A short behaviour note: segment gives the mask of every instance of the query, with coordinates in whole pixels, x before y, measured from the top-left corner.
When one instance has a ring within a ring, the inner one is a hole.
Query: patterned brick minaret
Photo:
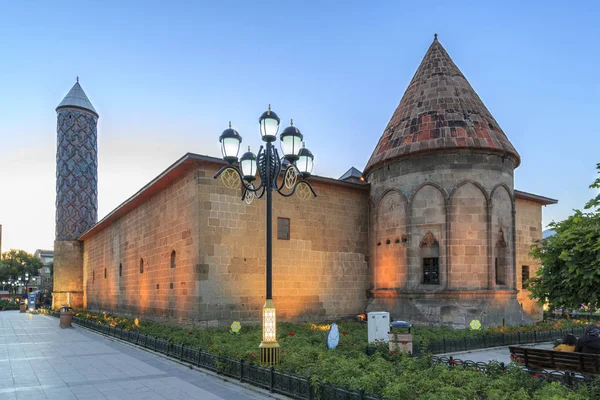
[[[76,239],[97,222],[98,195],[97,182],[97,123],[99,116],[81,87],[78,80],[56,109],[57,117],[56,214],[54,292],[53,300],[55,308],[67,304],[77,307],[83,306],[83,253],[82,244]]]

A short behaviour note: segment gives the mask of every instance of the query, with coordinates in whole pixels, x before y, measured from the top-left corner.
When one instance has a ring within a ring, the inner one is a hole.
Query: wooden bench
[[[569,352],[531,348],[527,347],[509,346],[511,358],[532,369],[548,369],[560,371],[568,371],[576,373],[595,375],[600,375],[600,355],[592,354]]]

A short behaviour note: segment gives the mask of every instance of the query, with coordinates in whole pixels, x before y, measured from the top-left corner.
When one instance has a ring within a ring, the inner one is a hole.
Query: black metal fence
[[[562,330],[520,332],[509,334],[504,334],[486,335],[478,337],[453,339],[443,339],[439,341],[430,342],[420,350],[416,345],[415,350],[420,353],[429,354],[442,354],[456,352],[467,351],[492,347],[549,342],[563,338],[566,334],[571,333],[577,336],[583,336],[585,327]]]
[[[248,363],[243,360],[217,355],[179,343],[174,343],[135,331],[103,324],[96,320],[73,316],[73,322],[87,328],[163,354],[169,357],[239,380],[267,390],[297,399],[306,400],[318,399],[323,400],[381,400],[380,398],[366,395],[363,389],[357,392],[314,381],[309,378],[276,371],[273,367],[267,368]],[[520,334],[515,339],[514,335],[502,335],[501,339],[483,341],[487,346],[474,347],[478,342],[472,339],[445,341],[444,351],[450,352],[494,346],[487,343],[499,343],[495,346],[531,343],[532,336]],[[600,395],[600,380],[581,376],[569,372],[549,371],[526,371],[543,380],[560,382],[571,387],[577,387],[581,385],[593,385]],[[440,357],[432,356],[431,361],[432,365],[443,364],[451,367],[470,368],[489,373],[491,368],[507,370],[502,363],[485,363],[456,359],[452,357]],[[567,333],[583,334],[583,328],[579,330],[557,331],[530,333],[538,341],[548,341],[555,337],[560,338]],[[61,313],[51,310],[43,310],[42,312],[59,318]]]

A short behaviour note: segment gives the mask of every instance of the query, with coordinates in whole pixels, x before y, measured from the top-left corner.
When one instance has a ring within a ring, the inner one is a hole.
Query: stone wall
[[[542,239],[542,205],[538,203],[522,199],[516,199],[516,257],[517,261],[516,276],[516,286],[519,291],[517,298],[525,312],[529,317],[535,320],[541,320],[543,316],[542,308],[536,301],[529,298],[530,292],[522,287],[522,270],[523,266],[529,266],[530,277],[534,277],[537,270],[541,267],[539,263],[529,255],[531,245]]]
[[[199,162],[194,167],[130,212],[85,240],[84,268],[87,307],[155,318],[177,318],[204,325],[229,324],[232,320],[259,321],[265,298],[265,199],[256,200],[250,205],[240,200],[241,189],[226,189],[220,180],[212,177],[220,166],[209,162]],[[303,201],[296,196],[285,198],[273,193],[273,295],[279,319],[325,319],[364,311],[369,280],[367,259],[368,189],[364,186],[340,183],[312,181],[318,197]],[[280,216],[290,221],[290,240],[277,240],[277,220]],[[175,249],[177,257],[176,268],[170,268],[170,254]],[[144,260],[144,272],[140,273],[140,259]]]
[[[295,196],[285,198],[273,193],[273,295],[278,317],[289,320],[324,319],[363,312],[366,304],[366,291],[369,286],[367,257],[368,217],[368,190],[365,186],[346,184],[334,181],[320,182],[313,179],[312,183],[318,197],[304,201]],[[220,181],[212,178],[218,167],[204,163],[197,173],[200,220],[198,236],[200,240],[200,261],[197,278],[198,312],[203,318],[225,320],[258,320],[265,300],[265,198],[256,200],[250,205],[240,201],[241,190],[225,188]],[[290,240],[277,239],[277,218],[288,218],[290,222]]]
[[[373,170],[366,179],[371,185],[371,213],[374,223],[370,245],[375,255],[386,242],[384,236],[392,233],[388,228],[393,227],[395,236],[406,237],[407,262],[402,259],[396,262],[394,274],[389,274],[389,257],[375,257],[373,264],[371,299],[368,306],[369,311],[390,311],[393,318],[405,319],[418,323],[436,323],[463,327],[476,317],[486,324],[524,323],[524,316],[516,299],[515,280],[514,208],[512,199],[514,160],[494,154],[482,152],[452,150],[402,159],[395,163]],[[439,283],[427,282],[424,272],[424,258],[431,258],[434,252],[439,261]],[[389,213],[390,204],[401,204],[405,198],[409,217],[404,217],[400,211]],[[387,220],[382,222],[381,214],[398,220],[397,224]],[[394,278],[405,273],[407,277],[405,281]],[[382,276],[390,276],[389,283],[382,281]],[[423,242],[436,243],[433,247],[424,246]],[[500,273],[496,278],[496,258]],[[396,251],[402,257],[404,253]]]
[[[53,303],[52,308],[57,309],[65,305],[69,305],[76,308],[81,308],[84,306],[83,277],[83,267],[82,263],[83,257],[83,243],[76,240],[68,241],[64,240],[54,241],[54,272]]]
[[[84,263],[84,283],[86,290],[86,306],[91,309],[123,312],[135,315],[174,318],[192,318],[196,309],[196,266],[198,262],[198,208],[195,175],[193,171],[187,171],[159,192],[107,227],[85,240]],[[171,267],[171,253],[175,251],[175,268]]]
[[[406,214],[407,202],[405,197],[401,193],[396,190],[391,190],[384,195],[377,206],[374,221],[374,239],[376,240],[374,258],[373,256],[374,264],[379,268],[373,269],[374,277],[374,287],[378,289],[383,289],[403,287],[406,285],[408,274],[407,268],[406,247],[401,237],[406,237]]]

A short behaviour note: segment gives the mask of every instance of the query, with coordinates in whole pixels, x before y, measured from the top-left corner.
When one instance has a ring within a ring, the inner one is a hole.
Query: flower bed
[[[7,301],[9,300],[4,299],[0,299],[0,310],[8,311],[11,310],[19,310],[20,306],[19,304],[12,302]]]
[[[340,324],[340,346],[334,350],[327,350],[325,345],[326,325],[278,323],[278,340],[281,346],[281,364],[275,369],[279,372],[308,377],[311,382],[318,383],[322,397],[326,399],[327,388],[339,392],[333,385],[359,393],[362,388],[366,394],[395,399],[460,399],[465,398],[486,399],[589,399],[599,395],[597,386],[586,386],[570,387],[531,376],[516,365],[502,366],[492,363],[489,368],[471,368],[463,364],[433,362],[430,357],[413,358],[403,354],[390,354],[385,346],[378,346],[377,351],[370,357],[365,354],[367,342],[367,325],[343,320]],[[183,360],[195,358],[189,352],[195,352],[198,358],[213,355],[222,359],[221,364],[242,371],[246,362],[250,365],[257,362],[258,344],[261,340],[261,331],[259,326],[243,326],[239,335],[230,333],[229,328],[215,329],[196,329],[180,326],[171,326],[148,321],[137,321],[133,319],[86,312],[76,312],[76,316],[90,318],[104,324],[106,333],[119,337],[124,333],[126,340],[135,334],[137,343],[142,335],[152,337],[150,347],[166,347],[163,351]],[[415,336],[426,336],[426,328],[414,329]],[[429,328],[439,333],[448,331],[442,328]],[[453,334],[472,335],[469,331],[459,332]],[[118,333],[120,327],[130,330]],[[224,373],[233,376],[237,373]],[[525,330],[534,328],[520,327]]]

